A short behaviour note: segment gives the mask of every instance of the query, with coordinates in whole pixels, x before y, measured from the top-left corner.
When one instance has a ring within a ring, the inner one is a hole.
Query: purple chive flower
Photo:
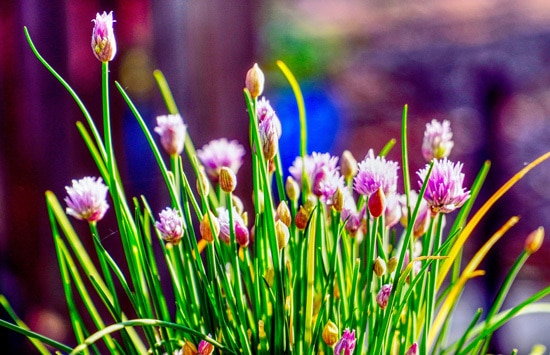
[[[424,157],[428,162],[435,158],[436,159],[440,159],[448,157],[454,145],[453,139],[453,134],[450,128],[450,123],[447,119],[441,123],[434,119],[431,122],[426,124],[426,129],[424,133],[422,148],[422,153]]]
[[[106,201],[106,197],[108,190],[108,186],[104,185],[101,178],[85,177],[79,180],[72,180],[72,186],[66,186],[67,197],[65,199],[67,206],[66,213],[80,220],[85,220],[89,222],[95,222],[102,219],[109,206]]]
[[[92,36],[91,45],[93,52],[97,59],[102,62],[108,62],[113,59],[117,51],[117,47],[113,29],[113,12],[111,11],[108,15],[105,11],[101,16],[98,12],[95,19],[93,19],[94,25]]]
[[[334,157],[327,153],[319,153],[315,152],[310,156],[305,156],[305,169],[307,177],[313,193],[318,196],[322,196],[321,185],[326,180],[327,176],[332,176],[337,170],[338,157]],[[294,162],[292,167],[289,168],[290,173],[297,182],[302,186],[302,171],[304,164],[301,157],[297,157]]]
[[[244,221],[241,216],[233,206],[233,212],[232,214],[236,241],[239,246],[246,247],[249,242],[249,232],[247,227]],[[220,231],[219,238],[224,242],[229,244],[231,240],[230,239],[230,225],[229,212],[227,208],[223,207],[217,208],[218,216],[218,220],[220,227]]]
[[[338,341],[334,347],[334,355],[341,355],[343,350],[343,355],[352,355],[356,345],[355,330],[350,331],[349,328],[346,328],[342,336]]]
[[[173,115],[162,115],[157,117],[157,125],[153,130],[160,135],[162,145],[166,152],[171,155],[175,155],[179,154],[183,151],[187,127],[183,122],[182,118],[178,113]]]
[[[229,167],[236,175],[242,163],[242,160],[245,153],[244,147],[234,140],[230,141],[224,138],[220,139],[214,140],[207,144],[197,151],[197,155],[205,167],[206,172],[214,181],[218,181],[220,169],[223,167]]]
[[[167,207],[163,211],[159,213],[159,221],[155,221],[155,226],[159,231],[163,240],[172,244],[177,245],[182,237],[184,232],[183,227],[183,220],[178,210]]]
[[[256,111],[258,120],[260,139],[264,155],[267,160],[271,160],[277,154],[278,148],[278,141],[282,133],[282,127],[279,119],[275,113],[268,100],[263,97],[257,102]]]
[[[423,197],[426,200],[433,215],[435,215],[440,212],[445,213],[449,213],[462,206],[469,197],[469,191],[466,191],[463,187],[464,174],[461,172],[462,168],[462,163],[454,163],[444,158],[441,160],[434,159],[433,168],[429,177],[426,190]],[[416,173],[420,177],[419,186],[422,186],[427,174],[429,170],[429,165],[425,165],[427,166]]]
[[[199,343],[198,347],[197,352],[198,355],[208,355],[212,354],[215,348],[213,344],[210,343],[205,340],[201,340]],[[211,334],[208,334],[208,337],[211,338]]]
[[[342,190],[340,191],[347,190],[344,179],[336,169],[331,171],[327,171],[323,179],[320,180],[317,190],[322,201],[326,202],[328,205],[332,205],[334,201],[333,200],[334,194],[339,187]]]
[[[392,161],[388,161],[383,157],[377,156],[376,158],[371,148],[362,162],[358,163],[358,172],[354,179],[354,188],[357,193],[364,195],[369,196],[381,188],[385,195],[388,196],[396,191],[397,187],[397,174],[398,166],[397,162]]]
[[[379,306],[383,309],[387,307],[389,299],[392,289],[392,284],[386,284],[381,287],[381,288],[378,294],[377,295],[376,300]]]

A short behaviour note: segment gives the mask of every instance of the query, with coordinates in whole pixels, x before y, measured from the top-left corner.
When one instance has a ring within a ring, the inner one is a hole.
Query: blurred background
[[[283,123],[282,160],[288,167],[298,152],[297,110],[287,83],[274,62],[281,58],[298,77],[307,102],[310,151],[329,152],[338,156],[347,148],[361,161],[369,148],[379,151],[390,138],[399,139],[402,107],[408,103],[411,173],[424,166],[420,146],[425,124],[434,118],[450,120],[456,144],[450,159],[465,162],[466,183],[469,187],[483,162],[491,159],[492,167],[480,198],[482,202],[523,166],[550,148],[550,3],[540,0],[331,0],[233,0],[131,0],[74,0],[68,1],[6,0],[0,1],[0,246],[0,289],[31,328],[70,344],[70,328],[44,200],[44,190],[53,190],[61,200],[72,179],[98,174],[74,124],[83,118],[75,103],[50,73],[36,60],[24,38],[23,26],[27,26],[39,51],[78,93],[98,123],[101,119],[100,65],[90,50],[91,31],[96,12],[114,11],[118,53],[111,65],[111,78],[122,83],[152,128],[158,115],[167,113],[152,76],[152,69],[161,69],[167,78],[197,149],[215,138],[228,137],[247,145],[247,116],[242,92],[246,71],[257,61],[268,77],[265,93]],[[526,235],[541,225],[550,229],[550,189],[547,179],[550,163],[545,163],[525,178],[497,204],[468,243],[466,254],[480,246],[513,214],[523,218],[500,243],[483,266],[488,275],[472,283],[462,303],[464,319],[456,319],[457,332],[463,329],[479,306],[486,308],[511,264],[521,252]],[[137,124],[112,85],[112,114],[116,143],[115,150],[130,197],[144,193],[158,212],[168,198],[157,188],[162,182]],[[535,342],[550,346],[550,317],[529,316],[517,319],[498,332],[491,351],[509,353],[514,346],[525,354]],[[548,243],[528,261],[512,291],[510,307],[550,283],[548,263],[550,248]],[[33,353],[25,338],[0,329],[0,341],[8,353]],[[103,222],[100,226],[108,250],[119,249],[116,229]],[[251,192],[245,181],[251,172],[245,163],[239,174],[241,196],[249,206]],[[399,143],[390,154],[391,159],[399,160]]]

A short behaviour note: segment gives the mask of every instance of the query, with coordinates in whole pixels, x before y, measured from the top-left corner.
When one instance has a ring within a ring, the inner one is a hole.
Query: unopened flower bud
[[[303,230],[305,229],[309,220],[312,211],[312,207],[308,201],[305,205],[301,206],[300,207],[295,217],[295,224],[298,229]]]
[[[290,235],[287,225],[280,220],[275,221],[275,229],[277,241],[277,243],[279,250],[282,250],[288,243]]]
[[[418,345],[415,341],[407,351],[405,355],[418,355]]]
[[[220,225],[217,218],[211,211],[207,211],[203,216],[203,218],[200,224],[200,233],[203,239],[208,242],[212,242],[219,235],[220,231]]]
[[[202,355],[208,355],[212,354],[215,348],[213,344],[210,343],[205,340],[201,340],[200,344],[199,342],[198,350],[197,354]],[[208,334],[208,337],[211,337],[211,334]]]
[[[209,194],[209,190],[210,184],[208,179],[206,175],[204,167],[200,166],[199,171],[197,178],[196,184],[197,192],[198,190],[200,197],[201,195],[204,199]]]
[[[97,59],[102,62],[109,62],[113,59],[117,51],[117,46],[113,29],[113,12],[111,11],[108,15],[105,11],[101,16],[98,12],[95,19],[91,21],[94,22],[94,26],[92,35],[91,46],[94,54]]]
[[[384,260],[382,258],[378,257],[375,260],[373,267],[373,269],[375,273],[378,277],[380,277],[384,275],[386,271],[386,264]]]
[[[332,206],[337,212],[341,212],[344,206],[344,195],[342,190],[339,186],[334,193],[332,199]]]
[[[276,219],[281,221],[282,222],[289,228],[292,221],[291,213],[285,201],[281,201],[278,206],[276,212]]]
[[[387,265],[387,271],[390,273],[394,272],[397,267],[398,261],[397,257],[394,256],[389,259]]]
[[[184,355],[197,355],[198,351],[196,347],[193,343],[188,340],[185,340],[185,342],[182,348],[181,354]]]
[[[346,150],[342,153],[340,165],[341,174],[347,179],[353,178],[357,173],[358,169],[358,165],[356,160],[350,151]]]
[[[421,210],[416,219],[413,228],[413,233],[415,238],[418,238],[426,233],[428,229],[430,222],[431,214],[428,208],[426,208]]]
[[[157,125],[154,130],[154,131],[160,135],[162,145],[166,152],[171,155],[178,155],[183,151],[187,127],[183,122],[181,115],[177,114],[172,115],[163,115],[157,117]]]
[[[529,234],[525,242],[525,250],[528,254],[532,254],[539,250],[543,242],[544,238],[544,228],[541,226]]]
[[[339,332],[338,328],[336,324],[330,320],[328,320],[328,321],[323,329],[322,334],[322,338],[326,345],[327,345],[331,347],[338,341],[339,337]]]
[[[227,167],[223,167],[220,169],[219,182],[220,186],[222,190],[229,193],[234,191],[236,187],[237,183],[237,179],[235,174],[232,169],[231,169]]]
[[[382,189],[383,188],[378,188],[374,193],[370,195],[368,202],[369,211],[372,217],[376,218],[381,216],[385,212],[386,206],[386,198]]]
[[[376,300],[379,305],[383,310],[387,307],[392,288],[392,284],[386,284],[381,287],[381,288],[378,294],[377,295]]]
[[[245,85],[248,90],[253,98],[259,97],[262,93],[264,89],[265,79],[264,73],[262,71],[256,62],[253,67],[247,72],[246,76]]]
[[[292,201],[297,201],[300,195],[300,188],[298,184],[293,178],[289,176],[286,181],[285,187],[288,198]]]

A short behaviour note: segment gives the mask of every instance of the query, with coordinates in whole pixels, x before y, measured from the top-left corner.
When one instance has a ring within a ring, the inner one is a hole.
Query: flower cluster
[[[244,147],[234,140],[230,141],[224,138],[211,141],[196,152],[198,157],[204,166],[208,175],[216,182],[218,181],[221,168],[224,167],[230,168],[235,174],[237,173],[242,164],[242,160],[245,154]]]
[[[67,197],[65,199],[67,206],[66,213],[80,220],[85,220],[89,222],[96,222],[102,219],[109,207],[106,201],[106,196],[108,191],[108,187],[104,185],[101,178],[85,177],[79,180],[72,180],[72,186],[66,186]]]

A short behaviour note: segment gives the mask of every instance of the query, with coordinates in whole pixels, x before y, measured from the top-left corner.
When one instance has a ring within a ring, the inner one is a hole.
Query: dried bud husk
[[[276,219],[277,219],[281,221],[289,228],[292,221],[291,213],[289,208],[285,201],[281,201],[278,206],[276,212]]]
[[[253,98],[259,97],[262,93],[264,89],[265,79],[264,73],[262,71],[256,62],[253,67],[247,72],[246,76],[245,85],[248,90]]]
[[[286,181],[285,187],[288,198],[292,201],[296,202],[298,199],[300,195],[300,188],[298,184],[293,178],[289,176]]]
[[[336,324],[330,320],[328,320],[328,321],[323,329],[322,334],[322,338],[326,345],[330,347],[332,347],[339,339],[339,332],[338,328]]]
[[[310,211],[305,207],[304,206],[300,206],[299,210],[296,215],[295,218],[295,224],[298,229],[303,230],[305,229],[309,220],[310,215]]]
[[[290,236],[289,230],[286,224],[281,221],[282,220],[277,220],[275,224],[275,229],[277,241],[277,243],[279,250],[282,250],[288,243]]]
[[[337,212],[341,212],[343,208],[344,204],[344,195],[342,191],[341,187],[338,187],[334,193],[332,199],[332,206]]]
[[[538,251],[542,245],[544,238],[544,228],[541,226],[529,234],[525,242],[525,250],[528,254],[532,254]]]
[[[397,257],[393,256],[388,261],[387,266],[387,270],[389,273],[393,273],[396,269],[397,267],[398,261]]]
[[[375,273],[378,277],[380,277],[384,275],[386,271],[386,264],[384,260],[380,257],[377,257],[375,260],[373,267],[373,269]]]
[[[222,167],[220,170],[219,179],[219,183],[222,190],[229,193],[234,191],[236,187],[237,183],[237,179],[235,174],[232,169],[231,169],[227,167]]]
[[[350,179],[354,177],[357,173],[358,169],[358,165],[356,160],[350,151],[346,150],[342,153],[340,166],[342,177],[343,175],[346,179]]]
[[[203,218],[200,224],[200,231],[202,238],[208,242],[212,242],[219,235],[220,231],[220,226],[217,218],[211,211],[207,211],[203,216]]]
[[[383,188],[378,188],[375,192],[371,194],[368,201],[368,205],[369,211],[372,217],[376,218],[381,216],[385,212],[386,206],[386,198],[382,189]]]

